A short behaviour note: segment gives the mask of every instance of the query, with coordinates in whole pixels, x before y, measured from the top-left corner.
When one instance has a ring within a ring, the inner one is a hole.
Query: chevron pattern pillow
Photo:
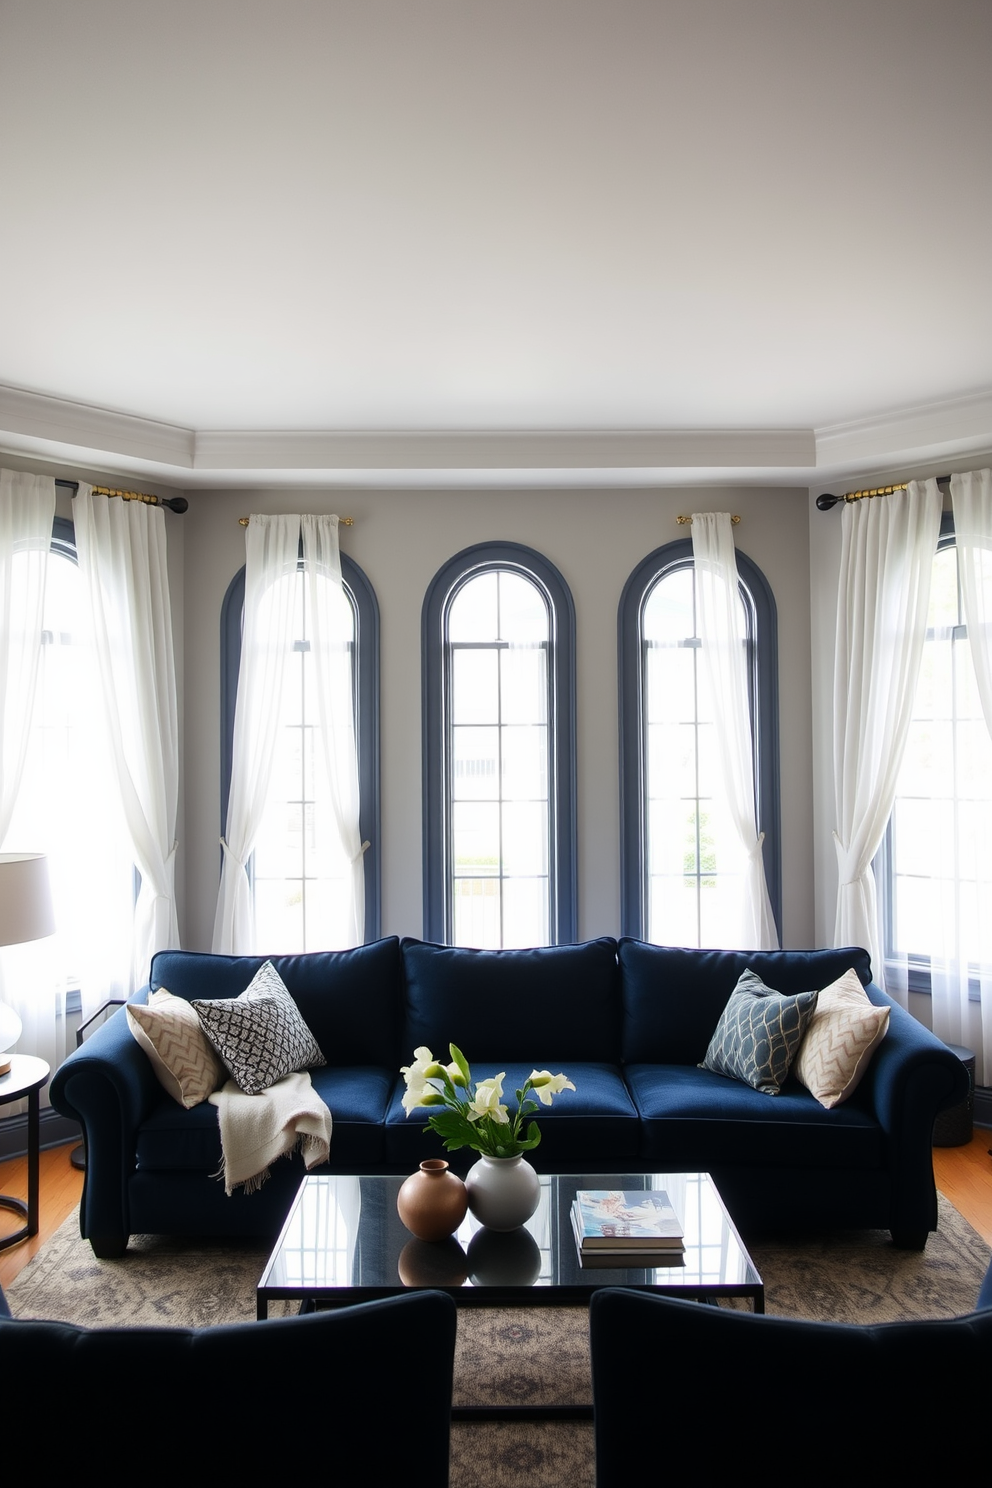
[[[148,996],[147,1004],[127,1004],[126,1014],[131,1033],[148,1057],[162,1086],[175,1100],[188,1109],[202,1102],[225,1081],[225,1070],[204,1033],[194,1008],[189,1002],[162,988]]]
[[[749,969],[742,973],[718,1023],[701,1067],[745,1082],[768,1095],[778,1095],[817,1004],[818,992],[813,990],[788,997],[769,988]]]
[[[890,1009],[876,1007],[869,999],[856,972],[851,969],[819,993],[816,1007],[793,1064],[792,1072],[826,1109],[832,1108],[848,1099],[859,1083],[875,1050],[887,1032]]]
[[[238,998],[213,1000],[195,999],[192,1003],[206,1035],[240,1088],[248,1095],[258,1094],[288,1074],[326,1064],[325,1059],[291,995],[271,962],[267,961],[259,969],[249,986]]]

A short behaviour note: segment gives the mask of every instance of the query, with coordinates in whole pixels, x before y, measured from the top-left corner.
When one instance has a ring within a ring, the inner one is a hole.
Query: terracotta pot
[[[401,1221],[419,1240],[436,1241],[451,1236],[464,1219],[467,1211],[467,1196],[465,1186],[461,1179],[448,1171],[448,1162],[432,1158],[421,1163],[419,1171],[409,1176],[402,1185],[397,1196],[397,1208]]]
[[[469,1171],[465,1184],[468,1195],[468,1204],[474,1216],[487,1228],[507,1232],[524,1224],[536,1212],[540,1199],[540,1182],[534,1169],[521,1155],[507,1158],[494,1158],[482,1155]]]

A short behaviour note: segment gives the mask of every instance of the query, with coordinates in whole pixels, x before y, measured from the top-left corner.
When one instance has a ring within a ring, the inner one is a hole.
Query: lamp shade
[[[17,853],[0,853],[0,946],[17,944],[46,937],[54,933],[55,924],[48,873],[47,857],[43,854]]]

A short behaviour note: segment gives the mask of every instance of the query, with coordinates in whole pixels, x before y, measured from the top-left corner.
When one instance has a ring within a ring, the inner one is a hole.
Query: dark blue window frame
[[[517,572],[538,585],[548,603],[550,623],[549,676],[549,721],[551,725],[551,875],[552,897],[550,925],[552,944],[574,943],[577,931],[576,772],[575,761],[575,613],[570,591],[561,573],[548,559],[525,545],[509,542],[486,542],[466,548],[447,561],[430,582],[422,609],[423,828],[424,937],[445,944],[450,936],[448,849],[448,804],[450,800],[445,722],[447,717],[447,614],[454,596],[466,582],[484,572],[499,569]]]
[[[381,883],[379,757],[379,611],[374,589],[362,569],[348,555],[341,553],[342,578],[356,615],[356,725],[360,802],[360,835],[370,845],[364,856],[365,880],[365,942],[379,939],[381,915]],[[241,654],[246,569],[242,566],[230,583],[223,599],[221,615],[221,834],[226,828],[233,754],[234,723]]]
[[[656,582],[674,571],[693,567],[692,539],[679,539],[653,550],[632,572],[623,591],[618,612],[621,868],[621,933],[643,939],[646,933],[646,829],[644,797],[643,650],[641,622],[644,601]],[[754,744],[755,790],[759,832],[764,832],[763,857],[768,891],[776,926],[781,937],[781,844],[777,609],[771,589],[761,570],[738,549],[736,556],[741,593],[747,618],[749,663],[748,676]]]

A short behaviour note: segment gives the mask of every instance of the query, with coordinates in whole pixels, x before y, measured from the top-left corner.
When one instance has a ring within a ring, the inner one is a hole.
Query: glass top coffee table
[[[305,1178],[257,1287],[257,1317],[267,1318],[269,1303],[280,1299],[340,1306],[397,1294],[415,1286],[446,1289],[460,1306],[587,1305],[592,1291],[605,1286],[625,1286],[698,1301],[729,1297],[751,1298],[754,1312],[764,1311],[764,1285],[708,1173],[638,1173],[620,1174],[542,1175],[540,1207],[524,1228],[507,1235],[484,1230],[470,1213],[450,1240],[428,1243],[413,1238],[398,1218],[395,1199],[405,1176],[311,1175]],[[570,1205],[579,1189],[667,1190],[685,1228],[684,1264],[656,1267],[581,1267],[570,1221]]]

